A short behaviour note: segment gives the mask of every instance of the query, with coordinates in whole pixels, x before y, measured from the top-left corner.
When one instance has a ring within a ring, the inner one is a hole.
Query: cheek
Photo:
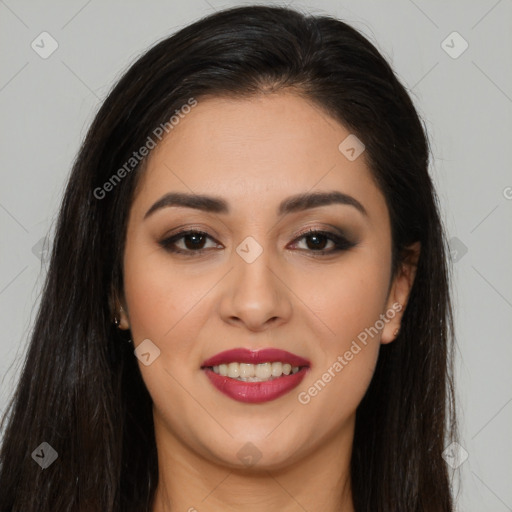
[[[306,281],[302,280],[303,291],[306,305],[317,314],[318,318],[323,321],[325,335],[321,338],[325,343],[325,348],[342,349],[345,344],[365,329],[375,324],[383,310],[387,297],[389,278],[387,263],[364,254],[355,254],[348,258],[336,268],[326,268],[311,274],[310,278]]]
[[[356,409],[364,395],[373,375],[379,352],[382,326],[381,316],[387,295],[389,280],[386,263],[361,254],[339,266],[339,271],[327,270],[325,276],[317,275],[309,281],[310,299],[308,305],[323,322],[322,334],[316,341],[321,354],[309,377],[300,388],[299,402],[314,410],[318,407],[317,414],[321,415],[326,408],[333,412],[334,416],[349,415]]]
[[[135,340],[148,338],[167,343],[172,337],[171,333],[186,315],[199,301],[207,284],[204,278],[200,286],[199,280],[187,279],[182,272],[177,271],[170,266],[158,249],[145,250],[143,246],[133,248],[127,245],[124,272],[124,281],[125,295],[129,311],[131,329]]]

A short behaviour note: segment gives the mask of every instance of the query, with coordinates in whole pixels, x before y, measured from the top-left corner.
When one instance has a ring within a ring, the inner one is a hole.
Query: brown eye
[[[307,243],[308,247],[313,250],[324,250],[326,246],[330,240],[326,235],[320,234],[314,234],[303,237],[311,243]]]
[[[309,230],[298,237],[295,241],[306,240],[306,247],[304,250],[321,255],[324,254],[328,254],[350,249],[356,245],[355,243],[350,241],[346,238],[337,234],[331,232],[318,230]],[[332,244],[330,249],[326,249],[326,246],[330,241]]]
[[[199,254],[206,250],[205,245],[208,239],[214,240],[205,232],[194,230],[190,230],[188,231],[183,231],[161,241],[160,244],[163,248],[170,252],[192,254],[194,253]],[[181,247],[178,246],[178,242],[182,242]]]
[[[183,236],[184,244],[187,249],[193,250],[202,249],[206,240],[205,235],[197,233],[191,233]]]

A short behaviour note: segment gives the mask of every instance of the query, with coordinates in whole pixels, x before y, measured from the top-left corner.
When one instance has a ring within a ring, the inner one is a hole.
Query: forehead
[[[147,206],[164,193],[176,190],[190,193],[213,194],[225,197],[235,206],[261,208],[290,195],[317,190],[339,190],[369,203],[368,208],[381,215],[386,213],[385,201],[374,180],[363,153],[352,161],[340,149],[340,144],[353,134],[316,105],[297,94],[280,92],[244,98],[217,98],[199,99],[196,106],[180,116],[179,122],[150,154],[134,202]]]

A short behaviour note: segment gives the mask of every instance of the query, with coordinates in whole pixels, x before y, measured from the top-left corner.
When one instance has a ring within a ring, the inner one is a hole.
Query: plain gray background
[[[470,455],[461,467],[459,510],[466,512],[512,512],[512,337],[512,240],[512,0],[452,1],[395,0],[386,2],[353,0],[295,1],[288,4],[316,14],[332,14],[363,32],[386,56],[410,93],[429,130],[433,154],[431,171],[437,187],[454,259],[454,297],[458,346],[457,379],[463,449]],[[45,262],[42,241],[51,232],[64,185],[82,138],[107,92],[131,62],[152,44],[205,14],[245,2],[210,0],[152,1],[51,1],[39,2],[0,0],[0,94],[1,122],[0,255],[0,309],[2,332],[0,340],[0,413],[4,410],[20,371],[45,272]],[[50,50],[50,39],[39,34],[47,31],[59,46],[48,58],[43,58],[31,47],[32,41]]]

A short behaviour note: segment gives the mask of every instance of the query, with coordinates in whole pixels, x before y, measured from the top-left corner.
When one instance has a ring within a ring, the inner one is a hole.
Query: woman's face
[[[351,447],[355,412],[372,378],[381,343],[393,341],[401,316],[399,302],[405,304],[412,277],[407,269],[391,280],[391,234],[386,201],[371,176],[362,147],[346,128],[298,95],[283,92],[246,99],[201,99],[150,154],[130,212],[124,261],[124,289],[122,326],[130,327],[143,379],[153,400],[157,441],[168,448],[232,467],[255,464],[265,468],[279,468],[326,448],[334,441]],[[334,200],[301,200],[302,194],[333,194]],[[174,203],[168,194],[181,194],[190,205]],[[207,196],[213,200],[193,200],[194,195]],[[201,231],[197,234],[177,235],[182,231]]]

